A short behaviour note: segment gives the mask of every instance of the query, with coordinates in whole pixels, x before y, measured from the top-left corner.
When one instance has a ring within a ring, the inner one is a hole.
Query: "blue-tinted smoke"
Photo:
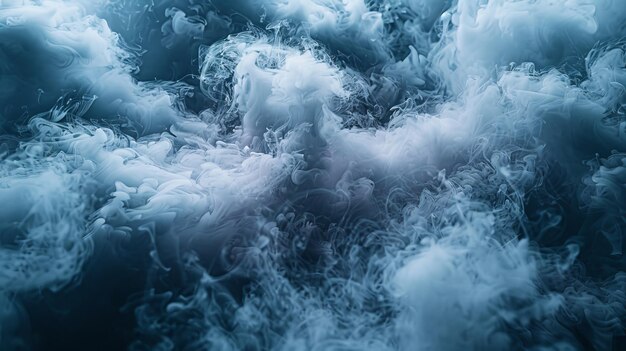
[[[626,31],[626,4],[617,0],[241,0],[5,0],[0,3],[0,349],[5,350],[551,350],[617,350],[626,347]]]

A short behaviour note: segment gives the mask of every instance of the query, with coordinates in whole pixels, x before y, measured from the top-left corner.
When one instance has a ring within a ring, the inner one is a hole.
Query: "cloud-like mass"
[[[624,254],[626,217],[626,4],[615,0],[262,0],[258,1],[140,0],[0,0],[0,348],[4,350],[433,350],[608,350],[626,347],[626,260]]]

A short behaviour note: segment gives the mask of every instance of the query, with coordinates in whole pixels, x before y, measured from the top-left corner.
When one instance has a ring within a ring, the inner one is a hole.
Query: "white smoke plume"
[[[616,0],[161,0],[0,0],[0,350],[619,350],[626,347],[626,116],[626,4]]]

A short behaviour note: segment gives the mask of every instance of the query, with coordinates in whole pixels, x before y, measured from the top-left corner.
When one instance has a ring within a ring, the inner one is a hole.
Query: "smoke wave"
[[[625,347],[626,280],[623,237],[626,232],[626,44],[626,6],[615,0],[367,1],[363,0],[163,1],[0,1],[0,345],[3,350],[47,349],[214,350],[615,350]]]

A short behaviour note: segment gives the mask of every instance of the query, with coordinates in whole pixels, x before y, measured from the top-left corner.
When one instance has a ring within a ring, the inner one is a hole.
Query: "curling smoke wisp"
[[[1,0],[0,5],[0,350],[15,350],[620,350],[626,343],[626,2],[611,0]]]

